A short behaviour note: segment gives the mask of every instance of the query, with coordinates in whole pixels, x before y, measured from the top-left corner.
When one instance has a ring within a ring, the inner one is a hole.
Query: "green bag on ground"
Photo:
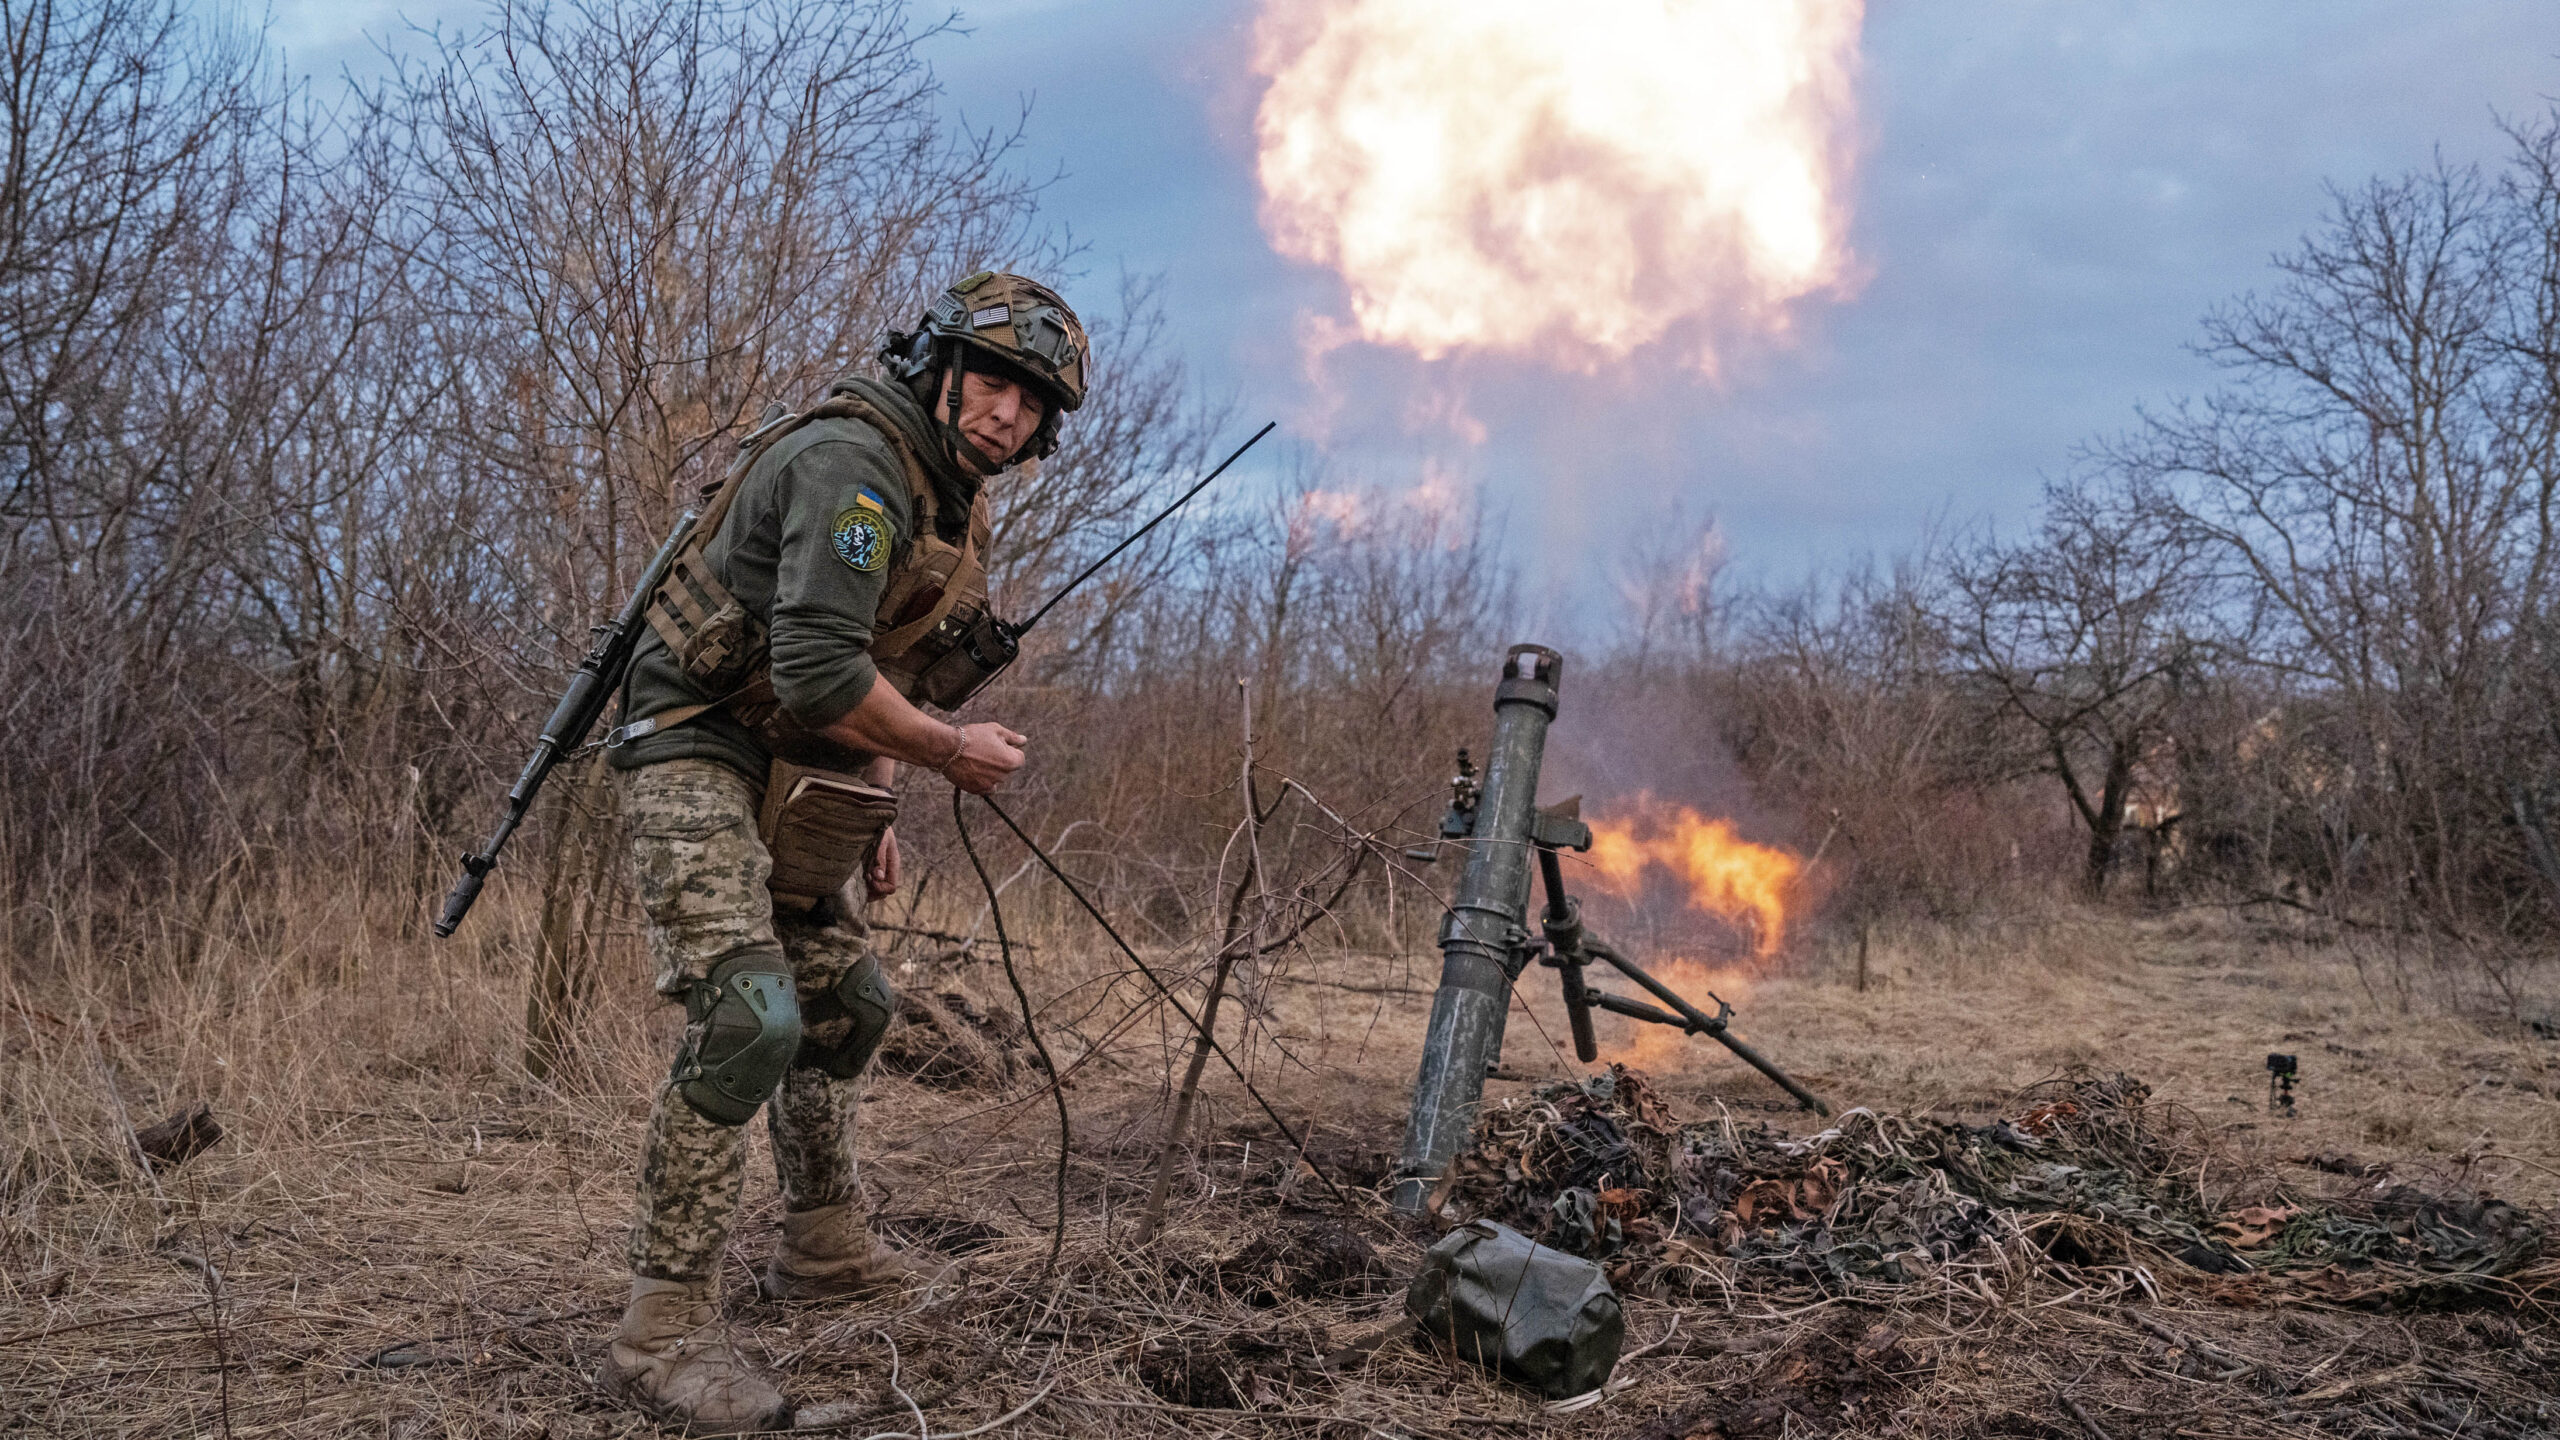
[[[1537,1243],[1499,1223],[1476,1221],[1458,1227],[1432,1246],[1406,1295],[1406,1310],[1429,1339],[1554,1399],[1596,1390],[1609,1377],[1624,1342],[1624,1322],[1620,1301],[1597,1263]]]

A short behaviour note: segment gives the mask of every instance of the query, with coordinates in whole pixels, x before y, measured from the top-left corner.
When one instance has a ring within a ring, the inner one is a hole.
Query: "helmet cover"
[[[1054,291],[1024,277],[1002,272],[980,272],[957,283],[939,295],[918,326],[925,335],[959,342],[1022,372],[1057,410],[1071,411],[1080,407],[1085,395],[1086,334],[1074,312]]]
[[[1079,408],[1085,398],[1088,338],[1076,314],[1056,292],[1030,279],[1006,272],[980,271],[955,283],[936,298],[912,332],[888,334],[881,354],[892,378],[913,384],[952,359],[969,368],[1018,378],[1043,399],[1047,412],[1037,433],[1016,460],[1046,455],[1055,451],[1061,414]]]

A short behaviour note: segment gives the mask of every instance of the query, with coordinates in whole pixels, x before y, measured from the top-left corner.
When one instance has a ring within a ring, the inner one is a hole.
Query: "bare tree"
[[[2552,123],[2518,129],[2518,161],[2503,178],[2449,165],[2335,194],[2328,223],[2278,263],[2279,282],[2212,315],[2202,351],[2224,369],[2229,383],[2206,398],[2147,415],[2136,434],[2101,450],[2137,504],[2169,510],[2226,575],[2261,602],[2269,622],[2250,656],[2337,703],[2342,751],[2330,759],[2353,791],[2353,825],[2385,852],[2396,892],[2444,925],[2505,924],[2518,881],[2531,876],[2509,815],[2516,768],[2548,747],[2517,715],[2519,643],[2551,605],[2554,529],[2555,336],[2560,336]]]
[[[10,0],[0,11],[6,29],[0,95],[7,122],[0,179],[0,487],[11,553],[32,541],[66,554],[84,544],[83,528],[114,500],[90,488],[91,462],[133,441],[120,405],[160,335],[156,310],[195,277],[188,272],[240,206],[257,122],[274,101],[252,84],[253,47],[191,23],[175,0],[108,0],[91,6]]]
[[[256,848],[236,826],[244,795],[294,808],[294,775],[329,764],[353,672],[336,661],[351,630],[337,558],[355,553],[362,535],[327,518],[350,489],[346,418],[361,413],[368,428],[410,398],[399,368],[367,369],[357,359],[388,325],[371,267],[386,238],[366,200],[377,173],[362,135],[342,129],[304,94],[263,82],[253,38],[190,19],[182,7],[120,1],[92,7],[7,7],[7,159],[0,178],[0,583],[27,623],[1,663],[12,721],[49,740],[0,763],[0,805],[11,842],[72,875],[157,871],[174,852]]]
[[[2012,544],[1986,538],[1955,558],[1949,567],[1946,624],[1954,663],[1988,694],[1994,708],[2030,727],[2045,770],[2056,778],[2089,836],[2081,884],[2091,898],[2103,897],[2113,871],[2138,771],[2147,765],[2165,769],[2173,708],[2200,678],[2215,649],[2204,630],[2217,619],[2200,541],[2180,527],[2173,513],[2128,506],[2117,494],[2068,481],[2047,487],[2044,511],[2034,535]]]
[[[1734,664],[1717,689],[1720,728],[1761,799],[1836,829],[1851,872],[1833,891],[1833,903],[1860,921],[1900,910],[1951,918],[1979,911],[2014,879],[2042,880],[2040,871],[2020,877],[2020,856],[2039,835],[2037,813],[2008,792],[2009,781],[2033,764],[2033,754],[1999,728],[1982,725],[1982,707],[1960,682],[1933,592],[1942,562],[1932,546],[1884,567],[1862,566],[1827,584],[1811,581],[1792,591],[1749,597],[1739,607]]]

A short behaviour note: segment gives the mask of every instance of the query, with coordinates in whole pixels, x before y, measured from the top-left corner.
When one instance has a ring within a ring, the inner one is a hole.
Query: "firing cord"
[[[1156,971],[1147,964],[1086,894],[992,797],[980,796],[981,800],[1077,902],[1147,980],[1210,1046],[1278,1130],[1296,1146],[1298,1158],[1338,1199],[1349,1200],[1343,1188],[1307,1158],[1308,1138],[1297,1133],[1273,1108],[1225,1048]],[[978,872],[988,891],[991,908],[995,904],[994,888],[982,864]],[[1000,914],[996,922],[1001,944],[1004,932]],[[1063,1151],[1059,1194],[1064,1195]],[[955,822],[959,812],[958,792],[955,787]],[[968,843],[966,827],[960,827],[965,848]],[[1006,960],[1009,979],[1012,973],[1009,949]],[[1023,993],[1017,980],[1015,987],[1018,998]],[[977,865],[976,851],[970,850],[972,862]],[[1059,1101],[1062,1117],[1064,1106],[1062,1094]],[[1027,1017],[1029,1002],[1023,999]]]
[[[1060,1145],[1055,1180],[1055,1217],[1051,1247],[1039,1283],[1046,1281],[1056,1268],[1062,1252],[1067,1217],[1066,1192],[1071,1151],[1071,1123],[1063,1092],[1063,1079],[1039,1031],[1031,1002],[1020,980],[998,900],[998,889],[975,847],[962,813],[962,791],[953,787],[953,820],[965,851],[986,892],[1006,976],[1019,1005],[1026,1029],[1049,1081],[1048,1087],[1056,1105]]]

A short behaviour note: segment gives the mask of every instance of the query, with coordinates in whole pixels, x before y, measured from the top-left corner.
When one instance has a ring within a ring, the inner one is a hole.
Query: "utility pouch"
[[[1019,653],[1015,629],[985,610],[948,615],[916,649],[932,657],[921,667],[907,698],[948,712],[957,710],[1013,662]]]
[[[700,689],[717,695],[733,691],[765,662],[767,647],[766,629],[713,574],[699,544],[681,555],[652,599],[645,616],[685,675]]]
[[[895,794],[842,773],[811,768],[776,758],[771,764],[758,828],[773,863],[769,887],[777,905],[806,912],[834,896],[852,877],[869,866],[898,811]]]
[[[705,625],[690,636],[674,657],[687,675],[701,688],[719,693],[741,682],[764,650],[763,626],[733,598],[714,611]]]
[[[950,712],[963,704],[1012,662],[1017,653],[1016,630],[994,617],[989,601],[984,557],[990,545],[990,523],[983,493],[974,503],[961,543],[955,545],[938,535],[936,502],[928,485],[915,496],[922,523],[905,572],[893,579],[880,609],[888,625],[874,640],[870,651],[882,674],[900,693],[915,703]]]

